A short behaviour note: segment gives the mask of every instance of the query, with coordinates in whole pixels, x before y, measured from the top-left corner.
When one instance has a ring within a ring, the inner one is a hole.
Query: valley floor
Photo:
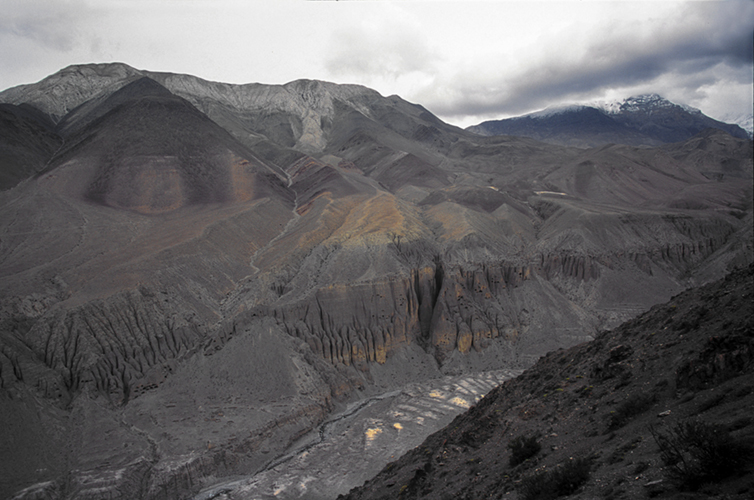
[[[211,498],[248,499],[265,498],[327,500],[362,484],[388,463],[419,444],[430,434],[442,428],[499,384],[517,375],[521,371],[499,370],[489,372],[437,379],[409,385],[400,390],[386,393],[353,403],[344,411],[331,417],[316,430],[305,436],[282,456],[274,460],[262,471],[250,477],[240,478],[214,485],[200,492],[193,500],[206,500]]]

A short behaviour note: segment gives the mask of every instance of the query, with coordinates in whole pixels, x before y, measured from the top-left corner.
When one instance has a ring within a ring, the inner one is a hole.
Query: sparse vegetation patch
[[[718,481],[741,471],[746,465],[754,450],[751,444],[735,440],[723,426],[693,420],[678,423],[664,432],[654,428],[649,428],[660,450],[662,459],[665,464],[668,477],[681,489],[694,490],[707,483]]]
[[[536,441],[536,436],[527,436],[521,435],[510,441],[507,446],[511,451],[511,455],[509,461],[511,467],[514,467],[535,456],[541,449],[540,443]]]
[[[590,477],[591,460],[587,458],[576,458],[568,461],[554,469],[537,473],[522,480],[519,490],[522,500],[549,500],[575,493]]]
[[[624,426],[635,417],[650,408],[656,402],[656,396],[653,394],[636,394],[628,398],[609,414],[608,423],[608,430],[613,431]]]

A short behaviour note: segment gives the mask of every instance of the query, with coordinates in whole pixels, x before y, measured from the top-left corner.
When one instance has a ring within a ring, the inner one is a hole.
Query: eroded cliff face
[[[719,222],[698,230],[706,233],[706,238],[692,239],[650,247],[646,242],[639,249],[588,254],[552,250],[524,264],[504,262],[445,264],[439,259],[403,276],[360,284],[343,283],[317,289],[311,297],[294,304],[272,309],[271,313],[288,333],[307,342],[313,351],[334,364],[353,365],[363,370],[368,362],[384,363],[390,352],[414,342],[432,353],[440,364],[454,351],[464,354],[473,350],[479,353],[493,342],[509,344],[511,348],[522,345],[537,352],[537,341],[545,346],[566,345],[581,341],[620,320],[607,313],[627,307],[629,312],[641,310],[663,296],[667,298],[680,289],[674,278],[693,268],[724,246],[734,229]],[[653,294],[644,293],[636,286],[641,275],[664,284],[668,287]],[[631,275],[634,283],[618,283],[626,275]],[[580,332],[574,336],[558,334],[568,331]],[[597,315],[605,310],[603,319]]]
[[[327,277],[341,282],[317,288],[309,282],[308,293],[297,294],[295,288],[279,288],[281,297],[267,310],[289,333],[308,342],[313,351],[332,363],[365,368],[365,362],[383,363],[392,350],[414,343],[431,352],[440,364],[453,352],[480,352],[492,343],[505,344],[513,351],[520,349],[531,354],[542,349],[579,342],[680,290],[678,280],[725,247],[736,231],[735,219],[652,214],[630,216],[583,213],[583,209],[564,204],[553,218],[572,223],[575,216],[582,220],[579,228],[545,218],[539,230],[545,233],[556,223],[562,226],[557,236],[540,242],[527,260],[518,255],[516,260],[468,261],[456,252],[455,242],[434,241],[431,246],[411,248],[412,243],[392,234],[392,241],[379,251],[373,246],[333,246],[326,257],[318,256],[320,273],[328,273],[327,261],[356,262],[360,252],[398,260],[390,279],[370,279],[358,284],[344,279],[349,270],[339,267]],[[641,290],[642,279],[655,283],[655,290]],[[467,255],[477,255],[479,249],[467,244]],[[409,267],[415,262],[425,262],[424,267]],[[301,273],[288,277],[292,284]],[[370,274],[361,268],[358,277]],[[409,252],[414,259],[402,259]],[[501,253],[512,248],[497,248]]]
[[[161,296],[143,288],[139,291],[120,294],[105,301],[97,301],[69,311],[57,311],[36,322],[27,332],[18,328],[6,334],[17,342],[24,340],[22,354],[8,358],[2,374],[2,385],[9,385],[13,382],[23,382],[35,388],[46,397],[67,401],[75,393],[88,390],[106,395],[115,405],[124,405],[132,398],[162,382],[171,371],[178,359],[196,349],[207,334],[206,326],[166,304]]]
[[[275,311],[274,315],[290,334],[306,340],[314,352],[331,362],[364,368],[367,362],[384,363],[389,354],[403,346],[415,343],[435,354],[440,362],[453,349],[465,354],[472,348],[480,352],[485,346],[485,340],[502,336],[513,341],[524,326],[518,318],[520,312],[506,296],[507,288],[519,287],[527,277],[530,269],[512,266],[485,267],[475,271],[466,271],[459,268],[449,272],[439,262],[414,271],[407,277],[360,285],[336,285],[317,291],[313,300]]]

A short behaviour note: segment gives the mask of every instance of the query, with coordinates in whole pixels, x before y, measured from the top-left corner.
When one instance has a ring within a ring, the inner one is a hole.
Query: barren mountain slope
[[[14,186],[20,181],[29,177],[42,170],[50,158],[61,145],[60,137],[54,132],[54,124],[45,116],[37,110],[28,106],[18,106],[7,104],[0,104],[0,163],[3,167],[0,173],[0,190],[8,189]]]
[[[620,146],[581,151],[514,137],[478,137],[441,122],[422,107],[360,87],[302,80],[282,86],[220,84],[185,75],[143,72],[123,65],[70,67],[37,84],[0,92],[0,99],[36,108],[57,126],[51,132],[63,144],[43,158],[45,170],[0,193],[0,393],[10,449],[0,455],[0,495],[24,498],[99,498],[103,491],[115,498],[181,498],[227,476],[252,474],[284,454],[289,445],[353,401],[437,377],[525,367],[550,350],[580,343],[690,286],[751,262],[751,142],[713,133],[660,150]]]

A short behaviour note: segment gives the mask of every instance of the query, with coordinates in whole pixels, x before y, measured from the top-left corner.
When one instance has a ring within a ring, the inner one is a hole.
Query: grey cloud
[[[752,27],[754,23],[754,3],[727,2],[706,2],[687,5],[688,12],[649,31],[644,26],[612,26],[612,31],[604,33],[579,56],[574,57],[566,51],[551,47],[552,52],[541,55],[534,65],[520,73],[502,77],[493,88],[475,85],[471,78],[453,100],[428,104],[438,115],[457,116],[497,113],[511,115],[545,107],[554,102],[584,98],[613,87],[631,87],[669,75],[677,77],[679,84],[707,85],[716,79],[712,68],[726,65],[738,79],[751,79],[752,57]],[[696,84],[686,76],[698,76]]]
[[[337,77],[346,77],[367,78],[375,76],[385,76],[394,78],[411,73],[420,72],[429,74],[434,72],[433,61],[437,60],[439,56],[421,36],[410,26],[384,23],[367,27],[352,27],[348,29],[341,29],[332,34],[329,52],[324,64],[327,71]]]
[[[3,14],[0,20],[0,37],[15,37],[31,41],[47,48],[65,52],[73,49],[80,34],[78,28],[82,21],[90,17],[93,11],[86,3],[79,1],[33,0],[18,1],[12,0],[3,7]]]

